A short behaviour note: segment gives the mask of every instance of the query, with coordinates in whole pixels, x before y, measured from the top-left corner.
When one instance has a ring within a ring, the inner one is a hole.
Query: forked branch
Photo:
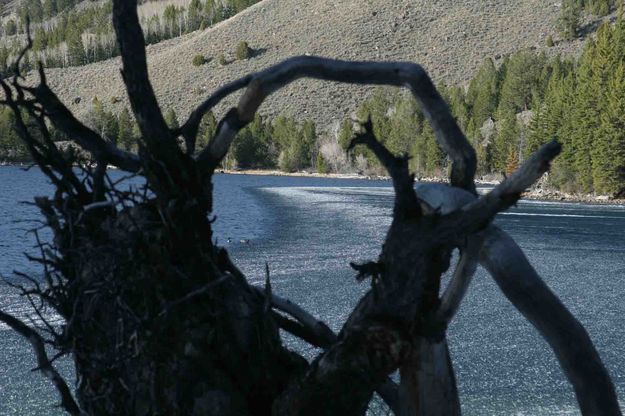
[[[484,243],[480,251],[480,262],[491,274],[504,294],[510,301],[538,330],[550,345],[574,390],[584,416],[605,415],[621,415],[618,400],[611,380],[587,332],[543,281],[532,266],[521,249],[508,234],[491,224],[483,233]],[[460,189],[427,184],[418,187],[420,197],[441,210],[452,211],[458,210],[467,204],[468,196]],[[506,185],[503,189],[518,189],[528,183],[517,178],[514,183]]]
[[[442,228],[437,237],[443,241],[448,241],[454,238],[463,238],[485,228],[499,212],[506,210],[517,202],[525,191],[548,171],[551,162],[561,151],[561,145],[555,140],[542,146],[515,172],[508,178],[494,188],[491,192],[464,206],[460,211],[456,211],[442,217],[442,220],[447,222],[447,226]]]
[[[66,135],[69,139],[74,141],[81,147],[93,155],[93,159],[111,164],[123,170],[130,172],[138,172],[141,168],[141,164],[139,158],[132,153],[121,150],[112,143],[104,139],[94,131],[86,126],[75,117],[72,113],[60,100],[47,84],[45,74],[41,64],[39,69],[40,79],[39,86],[33,87],[18,86],[32,95],[42,107],[45,115],[57,129]]]
[[[398,157],[391,153],[375,136],[371,119],[369,118],[363,125],[364,132],[356,135],[350,143],[347,150],[350,151],[357,145],[365,145],[370,149],[389,173],[392,179],[395,192],[395,216],[418,217],[421,213],[421,208],[414,190],[414,176],[409,172],[407,156]]]

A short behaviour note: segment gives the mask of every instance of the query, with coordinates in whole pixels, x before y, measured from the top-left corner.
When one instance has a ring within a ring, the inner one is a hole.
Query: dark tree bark
[[[543,146],[518,171],[487,195],[477,198],[473,181],[476,164],[475,154],[424,70],[416,64],[397,62],[349,62],[313,57],[293,58],[224,86],[197,108],[180,128],[172,132],[167,126],[149,80],[143,35],[139,25],[135,0],[113,0],[113,21],[122,57],[124,82],[142,135],[139,156],[122,151],[77,120],[48,86],[42,69],[38,86],[23,86],[21,76],[1,81],[5,104],[15,112],[17,131],[38,165],[58,189],[53,197],[35,200],[54,236],[51,246],[43,245],[39,261],[44,267],[45,285],[34,279],[21,292],[30,299],[37,296],[66,320],[60,328],[47,327],[48,343],[74,359],[78,379],[74,397],[45,354],[44,335],[2,312],[0,319],[32,342],[42,371],[57,387],[65,410],[71,414],[194,415],[364,415],[376,390],[397,415],[460,415],[459,401],[445,331],[463,298],[479,259],[488,267],[506,294],[550,342],[577,392],[583,415],[620,415],[613,386],[587,334],[526,263],[516,270],[508,265],[523,257],[518,248],[489,226],[496,214],[508,208],[544,173],[561,149],[556,141]],[[302,76],[348,83],[405,86],[415,95],[452,165],[449,187],[425,186],[415,190],[406,157],[394,155],[377,140],[369,120],[350,146],[367,145],[391,175],[395,192],[393,220],[379,257],[365,264],[352,264],[360,280],[370,279],[370,286],[338,334],[294,304],[271,292],[269,278],[264,289],[251,286],[223,250],[212,242],[212,174],[225,157],[237,132],[250,122],[267,96]],[[208,145],[193,157],[200,118],[228,95],[245,88],[238,106],[228,111]],[[81,176],[72,168],[76,160],[58,151],[47,129],[51,123],[92,155]],[[105,173],[107,164],[146,178],[143,192],[119,191]],[[280,328],[323,350],[311,363],[282,346]],[[441,275],[450,267],[451,252],[458,247],[462,254],[451,283],[441,296]],[[399,368],[402,377],[399,388],[387,378]],[[37,121],[37,132],[25,124],[25,112]],[[580,342],[576,347],[563,342],[563,333]],[[516,286],[523,277],[532,282],[520,291]],[[496,255],[498,242],[506,241],[504,252]],[[185,152],[177,144],[178,136],[185,138]]]

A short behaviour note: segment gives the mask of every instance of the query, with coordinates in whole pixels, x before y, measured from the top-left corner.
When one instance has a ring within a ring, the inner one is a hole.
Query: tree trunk
[[[446,339],[437,341],[420,337],[414,341],[416,346],[400,368],[401,381],[399,390],[401,410],[397,416],[459,416],[461,412],[455,377]]]

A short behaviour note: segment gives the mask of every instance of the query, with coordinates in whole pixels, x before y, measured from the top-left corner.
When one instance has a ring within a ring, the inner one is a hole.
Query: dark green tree
[[[180,127],[178,117],[174,109],[172,108],[171,108],[166,112],[164,117],[166,122],[170,129],[176,129]]]
[[[133,135],[133,121],[129,111],[125,106],[118,116],[118,126],[117,139],[118,145],[128,151],[134,150],[136,144]]]
[[[577,37],[580,23],[580,4],[578,0],[562,0],[562,6],[561,13],[558,20],[558,28],[562,37],[567,40],[571,40]]]
[[[493,116],[498,104],[499,82],[499,75],[492,59],[487,58],[481,66],[476,74],[470,81],[466,97],[466,101],[470,115],[468,130],[468,134],[475,140],[479,135],[479,130],[487,119]]]
[[[594,188],[597,193],[613,195],[624,195],[625,189],[625,64],[621,63],[610,78],[607,89],[605,110],[601,114],[601,121],[597,135],[592,147],[592,172]]]

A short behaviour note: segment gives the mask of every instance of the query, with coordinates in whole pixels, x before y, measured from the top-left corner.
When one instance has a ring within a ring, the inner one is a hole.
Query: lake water
[[[216,175],[215,183],[217,221],[215,227],[217,242],[228,247],[236,262],[254,283],[263,283],[265,261],[270,267],[274,291],[300,304],[338,330],[367,287],[356,283],[348,262],[377,258],[390,220],[393,193],[389,182],[378,181],[224,175]],[[588,330],[611,374],[621,398],[625,399],[625,251],[625,207],[545,202],[521,201],[517,207],[499,216],[496,222],[516,239],[539,272]],[[464,415],[549,415],[578,414],[574,395],[547,344],[507,301],[487,274],[479,269],[466,299],[447,334],[456,371]],[[51,188],[36,170],[25,172],[15,167],[1,167],[0,176],[0,273],[7,276],[15,269],[37,274],[38,269],[24,259],[23,253],[33,250],[34,237],[26,232],[34,226],[39,214],[35,208],[19,201],[31,201],[33,196],[50,194]],[[29,344],[3,327],[0,331],[0,415],[46,415],[61,414],[53,406],[58,400],[54,391],[40,375],[29,371],[35,366]],[[27,312],[23,303],[5,286],[0,286],[0,308],[22,316]],[[309,357],[317,352],[291,340],[290,345]],[[70,364],[66,360],[59,365],[66,374],[71,374]],[[241,239],[249,239],[251,244],[239,244]]]

